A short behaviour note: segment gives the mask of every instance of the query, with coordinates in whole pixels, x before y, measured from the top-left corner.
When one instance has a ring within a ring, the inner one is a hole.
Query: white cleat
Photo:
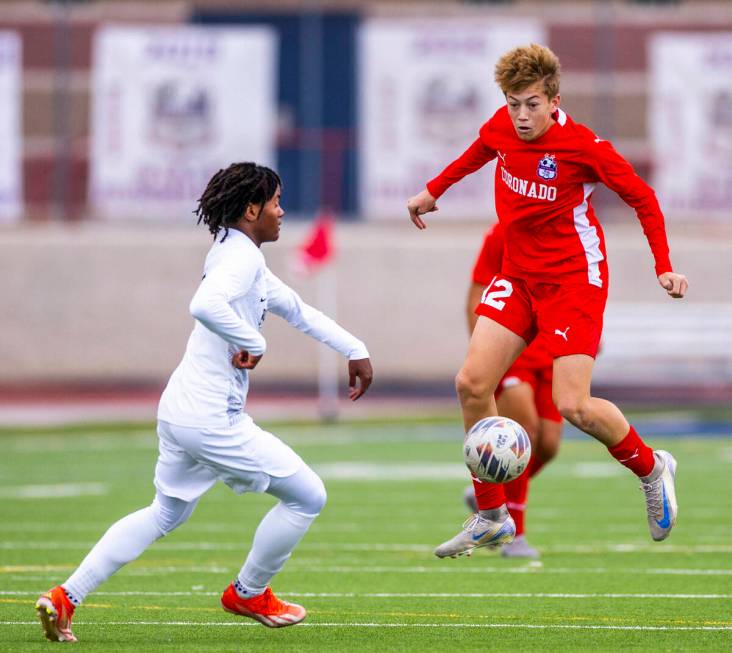
[[[440,558],[450,557],[454,558],[463,555],[471,555],[474,549],[484,547],[495,548],[509,543],[513,540],[515,533],[515,525],[513,520],[508,514],[504,521],[493,521],[485,519],[478,514],[473,514],[463,523],[463,530],[454,537],[438,546],[434,551],[435,555]]]
[[[645,494],[648,524],[651,535],[654,541],[661,541],[667,538],[676,522],[678,510],[675,492],[675,474],[677,463],[671,454],[662,450],[653,451],[657,464],[663,464],[662,469],[653,480],[641,480],[641,488]]]

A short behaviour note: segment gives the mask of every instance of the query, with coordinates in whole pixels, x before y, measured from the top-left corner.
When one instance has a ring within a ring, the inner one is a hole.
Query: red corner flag
[[[316,271],[331,259],[334,254],[333,235],[334,217],[330,211],[324,210],[317,216],[304,240],[298,247],[295,266],[298,271],[305,273],[312,273]]]

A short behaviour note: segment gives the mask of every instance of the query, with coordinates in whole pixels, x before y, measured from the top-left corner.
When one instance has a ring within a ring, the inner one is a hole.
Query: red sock
[[[526,473],[529,478],[533,478],[543,467],[546,463],[546,461],[540,459],[536,456],[532,454]]]
[[[528,469],[517,478],[505,484],[506,505],[511,516],[514,520],[516,527],[516,536],[524,534],[524,521],[529,481]]]
[[[635,429],[631,426],[629,432],[621,442],[612,447],[607,447],[610,454],[623,465],[632,471],[639,477],[648,476],[653,469],[655,462],[653,454],[653,450],[646,445],[637,433]]]
[[[501,507],[506,501],[503,484],[483,482],[473,479],[473,484],[475,492],[476,502],[479,510],[489,510]]]

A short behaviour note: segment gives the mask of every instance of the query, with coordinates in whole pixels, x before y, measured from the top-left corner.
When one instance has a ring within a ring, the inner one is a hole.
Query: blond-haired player
[[[676,462],[669,453],[650,449],[614,404],[591,395],[590,386],[594,361],[600,340],[608,288],[608,266],[603,232],[592,206],[592,194],[598,182],[607,185],[635,210],[653,254],[658,284],[673,298],[683,297],[688,286],[685,276],[672,271],[663,217],[654,193],[610,143],[574,121],[560,107],[558,59],[549,48],[535,44],[509,50],[497,63],[494,76],[507,101],[480,129],[478,138],[461,156],[427,184],[426,189],[407,201],[410,218],[417,228],[425,229],[424,215],[436,209],[436,200],[452,185],[496,158],[495,204],[506,242],[502,269],[485,290],[476,311],[479,316],[463,365],[455,380],[466,432],[483,417],[497,414],[493,396],[501,378],[526,345],[539,336],[547,339],[553,359],[553,400],[563,417],[604,444],[612,456],[640,478],[646,501],[648,524],[653,540],[666,539],[678,515],[674,485]],[[434,551],[440,557],[462,555],[479,546],[497,546],[513,539],[515,527],[506,509],[503,487],[496,485],[480,499],[478,514],[455,536]]]

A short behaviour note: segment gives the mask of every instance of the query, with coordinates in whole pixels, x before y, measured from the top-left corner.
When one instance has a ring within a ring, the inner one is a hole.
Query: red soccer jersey
[[[500,223],[495,223],[486,234],[484,240],[473,269],[472,279],[475,284],[488,286],[493,278],[501,271],[505,242],[503,230]],[[515,362],[514,365],[533,370],[540,370],[548,368],[550,375],[553,363],[553,358],[546,346],[545,339],[540,336],[532,341]]]
[[[672,271],[663,217],[653,190],[637,176],[632,167],[608,142],[597,137],[586,127],[576,123],[560,108],[553,116],[555,121],[541,137],[529,142],[522,141],[516,133],[505,105],[480,129],[479,137],[461,156],[427,184],[428,191],[437,199],[452,185],[498,156],[495,180],[495,201],[498,218],[505,231],[505,247],[502,273],[509,276],[551,283],[587,283],[606,288],[606,252],[603,232],[591,204],[591,195],[597,182],[604,183],[635,209],[654,256],[656,275]]]

